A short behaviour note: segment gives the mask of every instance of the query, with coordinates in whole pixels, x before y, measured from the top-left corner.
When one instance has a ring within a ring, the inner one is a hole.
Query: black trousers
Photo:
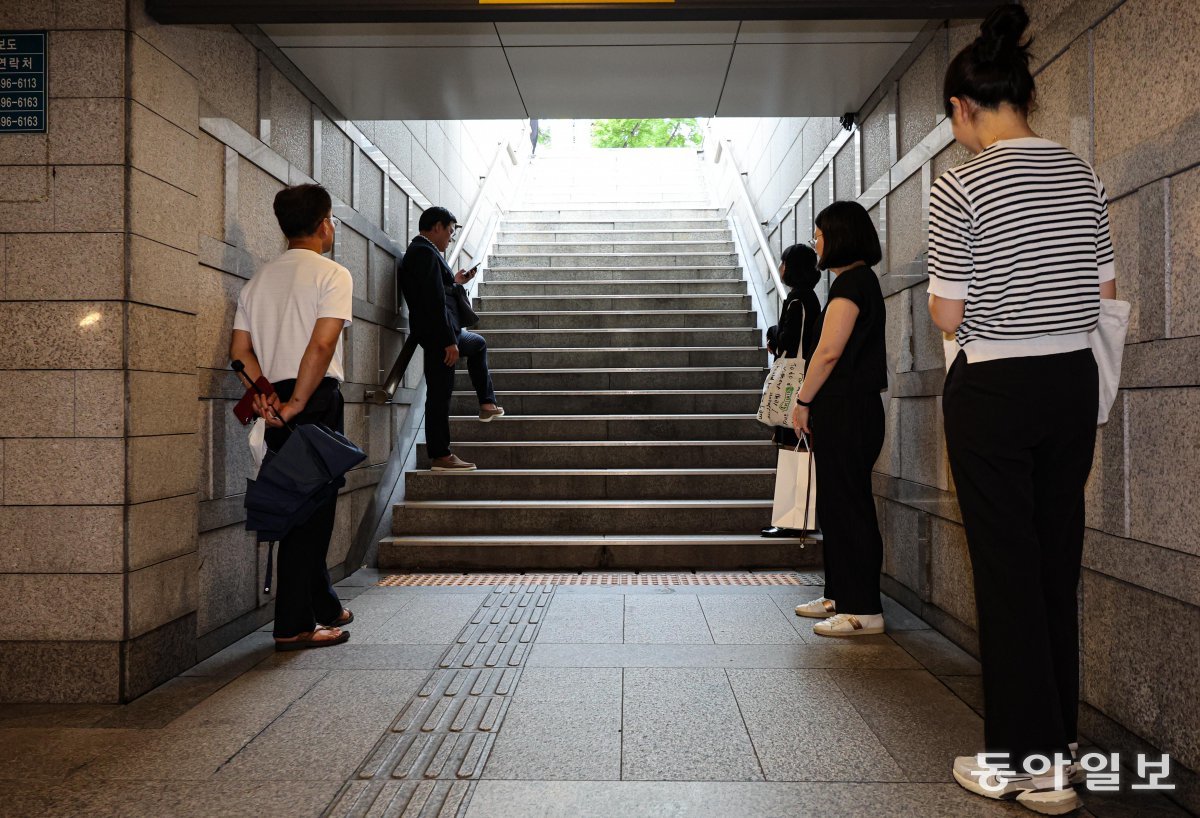
[[[823,535],[823,550],[826,581],[824,596],[835,601],[838,611],[853,614],[881,614],[880,578],[883,558],[883,546],[872,490],[872,469],[882,449],[885,430],[884,413],[880,394],[827,395],[819,393],[812,406],[810,419],[817,485],[817,512]]]
[[[1030,754],[1068,754],[1068,743],[1076,739],[1079,695],[1077,594],[1084,536],[1084,490],[1094,452],[1098,396],[1097,368],[1090,349],[1076,352],[968,364],[962,352],[948,373],[943,398],[946,439],[973,568],[985,697],[985,744],[988,752],[1008,752],[1016,769]]]
[[[317,508],[308,520],[292,529],[278,545],[274,637],[286,638],[314,630],[317,623],[329,624],[341,617],[342,605],[333,587],[327,568],[327,554],[334,525],[337,498],[336,493],[327,502]],[[344,432],[344,402],[335,379],[325,378],[314,392],[305,409],[294,420],[295,424],[319,423],[339,432]],[[287,428],[267,428],[266,443],[273,450],[278,450],[291,434]],[[295,386],[295,380],[287,380],[274,385],[282,400],[288,400]]]
[[[445,366],[445,348],[422,345],[427,386],[425,422],[427,449],[431,459],[450,455],[450,435],[449,420],[452,394],[454,389],[455,367]],[[458,343],[461,357],[466,358],[468,371],[480,404],[495,403],[496,398],[488,364],[486,340],[481,335],[463,330],[459,332]]]

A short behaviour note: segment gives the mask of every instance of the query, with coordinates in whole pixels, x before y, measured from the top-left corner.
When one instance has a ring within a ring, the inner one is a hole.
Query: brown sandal
[[[318,625],[315,631],[300,634],[294,637],[283,640],[276,638],[275,643],[276,652],[296,651],[313,648],[318,648],[339,645],[349,641],[350,636],[349,632]],[[331,638],[317,639],[317,634],[324,631],[339,631],[335,637]]]
[[[347,609],[343,609],[341,614],[338,619],[328,625],[328,627],[338,628],[347,626],[354,621],[354,613]]]

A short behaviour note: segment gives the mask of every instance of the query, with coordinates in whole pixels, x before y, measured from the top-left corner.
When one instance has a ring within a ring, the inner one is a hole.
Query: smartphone
[[[477,274],[479,267],[478,263],[474,266],[465,272],[465,279],[469,280]]]
[[[233,412],[237,418],[243,425],[247,425],[259,416],[254,409],[254,400],[257,392],[252,388],[248,388],[241,399],[233,408]],[[274,387],[264,376],[260,376],[256,383],[261,390],[268,396],[274,394]]]

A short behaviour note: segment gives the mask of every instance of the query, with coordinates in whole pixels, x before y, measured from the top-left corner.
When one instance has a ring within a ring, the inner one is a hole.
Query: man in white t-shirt
[[[263,266],[243,288],[238,298],[230,349],[231,360],[241,360],[247,376],[255,381],[262,375],[273,384],[276,394],[269,399],[257,398],[256,409],[267,423],[266,444],[276,452],[290,434],[283,422],[318,423],[343,432],[343,400],[338,386],[344,379],[342,330],[352,322],[353,280],[347,268],[322,255],[332,250],[336,222],[329,193],[318,184],[285,187],[274,199],[274,212],[288,243],[287,252]],[[278,577],[274,633],[277,651],[336,645],[349,640],[349,632],[341,629],[353,619],[351,612],[343,608],[331,582],[325,563],[336,510],[336,495],[283,537],[278,552]]]

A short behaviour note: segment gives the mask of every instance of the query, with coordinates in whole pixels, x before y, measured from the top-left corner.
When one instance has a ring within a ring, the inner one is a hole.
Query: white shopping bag
[[[945,333],[941,333],[942,337],[943,350],[945,359],[945,368],[948,373],[961,348],[957,342],[954,334]]]
[[[267,450],[267,446],[265,442],[265,434],[266,424],[262,417],[257,417],[251,425],[248,438],[248,442],[255,465],[255,476],[260,469]]]
[[[772,525],[783,528],[811,531],[816,530],[816,483],[813,454],[800,446],[808,447],[807,438],[802,435],[802,442],[795,449],[781,448],[778,454],[776,482],[772,513]]]
[[[1102,299],[1100,303],[1100,314],[1097,326],[1089,333],[1089,345],[1097,362],[1099,382],[1098,426],[1106,423],[1119,387],[1123,355],[1130,313],[1130,302]]]
[[[765,382],[757,420],[767,426],[791,426],[791,415],[795,399],[803,382],[805,364],[803,358],[779,358],[774,363]]]

